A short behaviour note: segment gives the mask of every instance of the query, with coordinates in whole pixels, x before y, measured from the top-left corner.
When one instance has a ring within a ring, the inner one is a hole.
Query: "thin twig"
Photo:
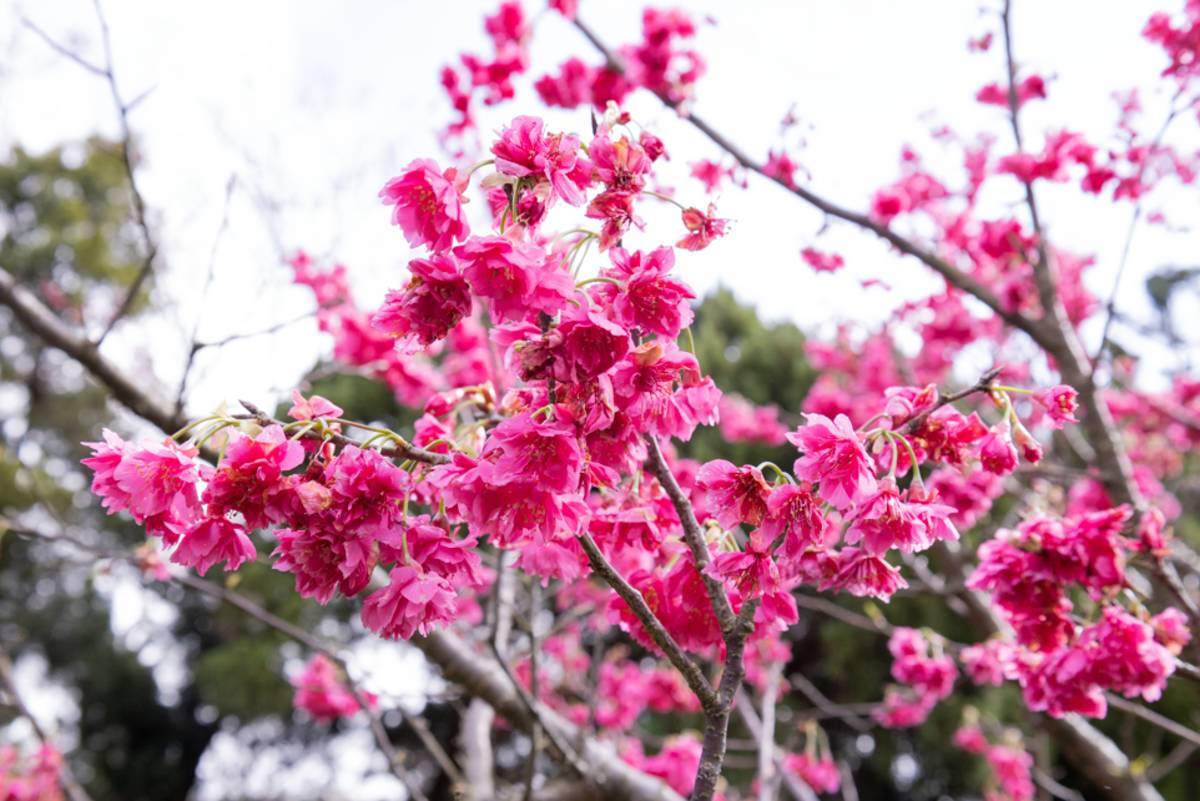
[[[683,120],[689,123],[737,161],[744,168],[766,178],[829,216],[851,223],[880,237],[904,254],[914,257],[934,270],[950,284],[981,301],[1010,326],[1024,332],[1044,347],[1051,341],[1039,323],[1007,309],[999,296],[977,279],[933,253],[864,214],[846,209],[803,187],[789,183],[779,176],[767,173],[763,164],[752,158],[711,125],[693,113],[682,108],[679,103],[662,93],[656,93],[662,103],[677,112]],[[624,66],[618,55],[612,50],[577,16],[574,21],[575,26],[606,59],[612,68],[623,72]]]
[[[1133,715],[1184,740],[1200,746],[1200,733],[1142,705],[1128,700],[1115,694],[1109,693],[1107,697],[1108,704],[1120,710]]]

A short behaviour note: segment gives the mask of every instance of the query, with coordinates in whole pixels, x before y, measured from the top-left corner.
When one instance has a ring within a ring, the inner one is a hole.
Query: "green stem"
[[[671,197],[645,188],[642,193],[677,206],[680,210],[687,210],[688,207]]]
[[[590,284],[599,283],[607,283],[619,288],[622,286],[621,282],[614,278],[601,276],[597,276],[591,278],[585,279],[576,283],[576,288],[578,289]]]
[[[761,471],[765,468],[773,469],[779,478],[790,484],[794,484],[795,481],[790,474],[771,461],[765,461],[756,466],[756,469]]]

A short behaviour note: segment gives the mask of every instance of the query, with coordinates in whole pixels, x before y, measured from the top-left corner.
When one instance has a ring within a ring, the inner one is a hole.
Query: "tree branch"
[[[605,580],[642,623],[648,634],[674,667],[678,670],[700,702],[706,714],[717,711],[719,700],[715,691],[696,663],[681,648],[647,604],[642,594],[622,577],[606,558],[589,533],[585,531],[577,537],[594,571]]]
[[[1005,308],[1000,298],[992,290],[972,276],[933,253],[864,214],[844,208],[801,186],[791,185],[778,177],[767,173],[763,164],[752,158],[710,124],[693,113],[685,110],[677,103],[664,94],[656,93],[662,103],[676,111],[682,119],[694,127],[746,169],[768,179],[827,215],[850,223],[874,234],[905,254],[914,257],[938,273],[949,284],[979,300],[1012,327],[1024,332],[1044,348],[1049,341],[1041,324]],[[619,57],[577,16],[574,21],[575,26],[605,58],[611,68],[623,73],[625,67]]]

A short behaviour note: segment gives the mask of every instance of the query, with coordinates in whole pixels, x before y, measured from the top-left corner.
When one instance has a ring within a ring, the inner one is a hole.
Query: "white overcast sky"
[[[175,381],[196,315],[202,340],[259,329],[312,307],[306,291],[290,286],[275,243],[335,257],[349,265],[360,303],[375,306],[385,288],[401,284],[409,251],[375,196],[381,184],[415,156],[442,159],[434,133],[449,117],[437,70],[462,50],[487,51],[480,23],[491,1],[353,0],[343,2],[104,0],[122,93],[128,98],[151,91],[131,116],[146,159],[138,174],[160,231],[165,277],[158,290],[176,311],[150,329],[129,323],[106,346],[111,357]],[[793,104],[809,130],[804,160],[817,190],[850,207],[865,208],[874,188],[896,177],[899,149],[911,142],[936,165],[947,153],[928,138],[934,123],[947,123],[967,137],[988,129],[998,135],[1000,154],[1011,148],[1001,112],[972,100],[978,87],[1002,77],[1001,51],[968,56],[965,41],[997,26],[972,0],[742,0],[737,3],[685,2],[705,24],[699,42],[710,67],[699,86],[696,110],[757,156],[778,142],[779,121]],[[759,181],[719,197],[719,212],[737,221],[731,235],[702,254],[679,256],[682,273],[701,293],[724,282],[771,319],[788,318],[813,331],[839,320],[878,319],[897,302],[935,284],[920,264],[898,258],[868,235],[836,225],[817,246],[844,254],[848,267],[836,276],[813,274],[797,257],[821,227],[821,217],[776,188]],[[1159,125],[1167,97],[1154,81],[1164,57],[1140,39],[1139,30],[1159,4],[1133,0],[1016,0],[1015,25],[1019,62],[1050,77],[1050,100],[1026,107],[1025,130],[1035,144],[1044,128],[1069,126],[1101,141],[1116,117],[1112,91],[1142,87],[1148,128]],[[101,60],[91,0],[11,0],[0,8],[0,144],[42,148],[117,129],[105,84],[49,49],[19,22],[24,16],[89,59]],[[326,343],[305,321],[272,338],[254,339],[202,355],[188,409],[196,413],[238,396],[266,400],[290,387]],[[1106,297],[1131,211],[1056,188],[1042,192],[1054,242],[1100,259],[1088,282]],[[1196,235],[1143,228],[1135,241],[1122,295],[1128,309],[1145,308],[1141,279],[1158,265],[1195,261]],[[716,152],[650,98],[638,96],[633,113],[661,133],[675,159],[665,181],[698,200],[699,186],[682,176],[687,161]],[[594,61],[587,43],[557,15],[546,14],[535,37],[532,76],[551,69],[572,52]],[[583,0],[580,13],[613,44],[638,38],[642,2]],[[1176,225],[1199,218],[1195,188],[1163,193],[1163,207]],[[232,176],[237,180],[208,301],[197,303],[225,209],[225,187]],[[484,131],[537,106],[531,90],[501,111],[485,112]],[[677,220],[667,216],[642,244],[663,244],[677,237]],[[1175,128],[1174,140],[1195,150],[1200,143],[1193,118]],[[586,112],[554,114],[554,124],[586,133]],[[1016,182],[992,197],[996,214],[1018,203]],[[859,289],[859,282],[873,276],[897,288],[897,293]]]

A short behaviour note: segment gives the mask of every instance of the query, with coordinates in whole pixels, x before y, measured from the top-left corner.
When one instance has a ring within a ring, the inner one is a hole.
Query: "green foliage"
[[[723,391],[738,394],[757,404],[774,404],[780,408],[786,421],[797,420],[802,400],[816,377],[806,358],[804,334],[792,323],[764,324],[751,306],[740,303],[729,289],[720,288],[704,298],[697,308],[692,334],[701,368]],[[722,457],[734,462],[756,464],[765,460],[776,461],[787,470],[795,452],[788,448],[775,448],[755,443],[727,443],[718,428],[701,427],[690,442],[682,445],[679,450],[684,455],[704,461]],[[688,348],[689,344],[686,334],[680,339],[680,347]]]
[[[83,144],[56,148],[37,156],[17,146],[0,166],[0,214],[4,221],[4,235],[0,242],[0,264],[27,286],[39,286],[46,281],[54,282],[77,309],[86,298],[86,293],[100,285],[128,287],[140,268],[136,239],[129,216],[130,198],[118,144],[94,138]]]

